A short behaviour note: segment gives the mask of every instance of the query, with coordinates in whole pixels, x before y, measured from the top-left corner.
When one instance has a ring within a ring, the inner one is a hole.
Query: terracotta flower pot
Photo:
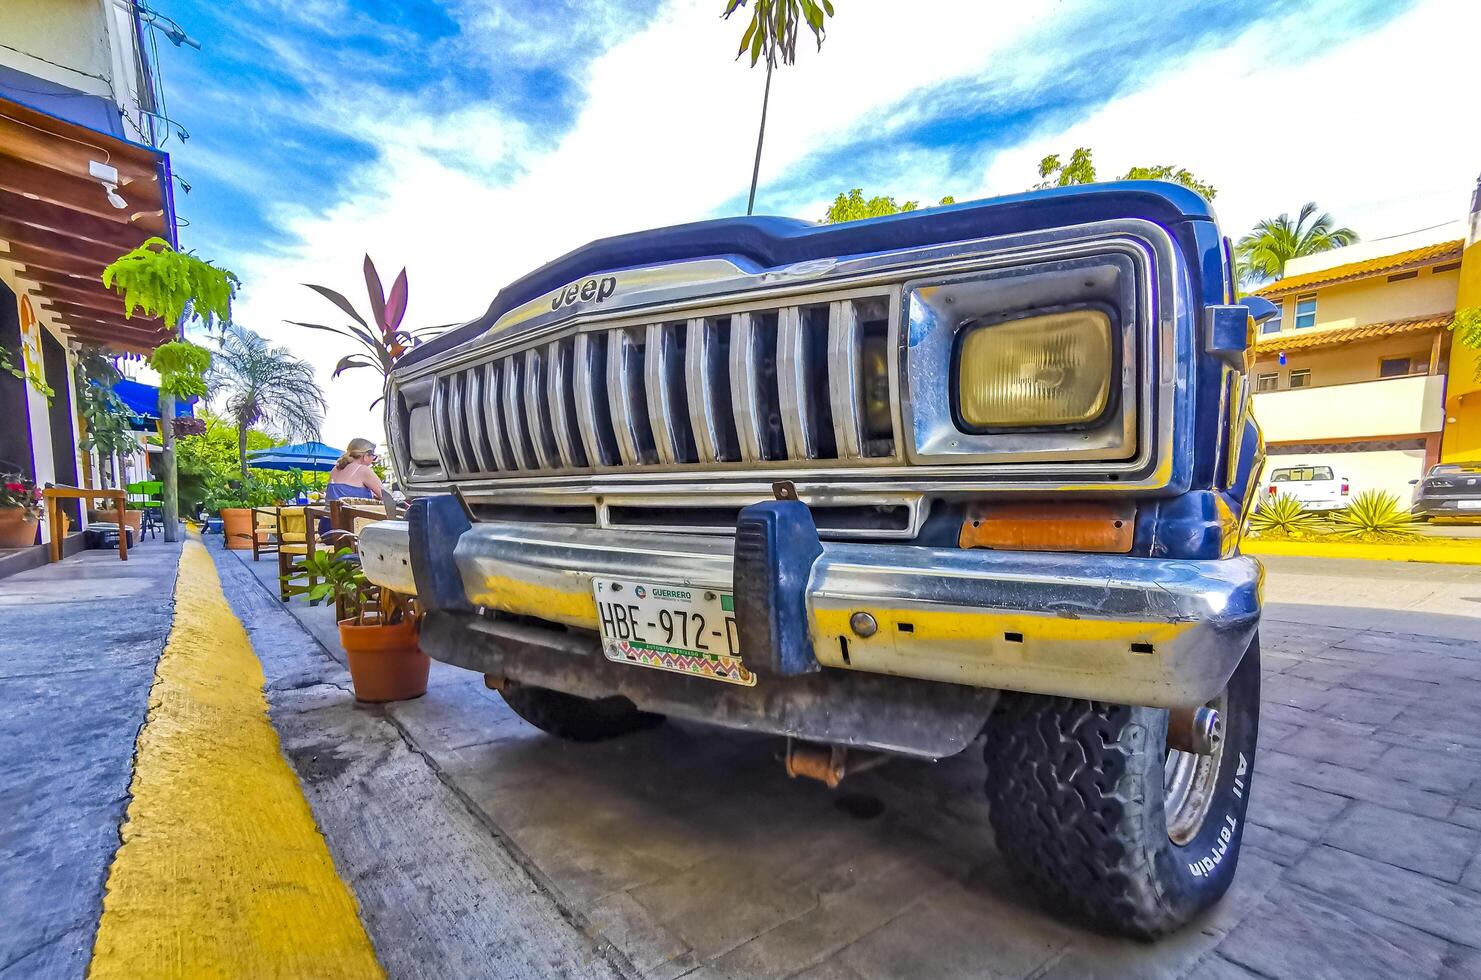
[[[124,509],[122,522],[119,519],[119,512],[111,508],[100,508],[93,512],[94,520],[102,522],[121,524],[133,529],[133,540],[138,543],[141,534],[143,511]]]
[[[223,532],[226,548],[236,550],[250,550],[252,543],[252,512],[250,508],[221,508],[220,513],[223,523]]]
[[[31,546],[37,542],[37,534],[40,521],[30,516],[24,508],[16,507],[0,508],[0,548],[22,548]]]
[[[394,625],[356,625],[352,619],[339,622],[340,641],[345,650],[357,700],[376,703],[411,699],[422,696],[426,692],[431,659],[417,647],[417,623],[410,620]]]

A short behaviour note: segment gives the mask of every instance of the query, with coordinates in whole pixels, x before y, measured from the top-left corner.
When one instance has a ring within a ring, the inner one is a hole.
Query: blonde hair
[[[367,453],[375,450],[376,445],[373,441],[363,438],[353,438],[348,444],[346,451],[337,461],[336,468],[341,468],[358,459]]]

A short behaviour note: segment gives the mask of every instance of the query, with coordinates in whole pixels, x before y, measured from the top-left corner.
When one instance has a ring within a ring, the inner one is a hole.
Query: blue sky
[[[160,45],[170,113],[191,135],[167,146],[192,191],[177,194],[183,243],[243,274],[239,319],[328,367],[342,352],[281,322],[331,315],[300,283],[325,282],[356,295],[360,255],[370,250],[388,278],[406,264],[412,285],[409,319],[427,325],[479,314],[502,283],[595,236],[743,211],[764,73],[731,60],[742,24],[720,21],[721,0],[406,0],[150,0],[202,43],[203,51]],[[1090,145],[1106,178],[1136,164],[1181,163],[1220,189],[1215,204],[1229,232],[1313,199],[1370,238],[1461,217],[1481,156],[1481,143],[1448,115],[1446,91],[1462,90],[1478,15],[1466,0],[1126,0],[939,0],[917,4],[839,0],[822,54],[799,44],[799,63],[775,78],[757,211],[817,218],[833,195],[851,187],[929,201],[950,193],[961,199],[1024,190],[1044,153]],[[373,396],[370,379],[327,381],[331,402],[330,442],[379,427],[363,408]]]

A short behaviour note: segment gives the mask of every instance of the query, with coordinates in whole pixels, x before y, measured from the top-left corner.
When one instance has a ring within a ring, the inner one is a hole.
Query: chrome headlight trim
[[[1140,378],[1156,378],[1154,322],[1145,309],[1150,291],[1149,258],[1130,240],[1114,239],[1093,244],[1085,253],[947,278],[922,278],[905,283],[906,337],[902,372],[909,458],[916,463],[993,463],[1050,460],[1149,461],[1152,410],[1141,406],[1146,399]],[[1094,424],[1079,428],[1061,427],[974,432],[960,425],[953,399],[955,385],[943,383],[956,369],[956,351],[965,326],[950,309],[971,301],[967,294],[981,285],[989,289],[975,301],[994,303],[996,313],[1031,313],[1075,304],[1098,303],[1113,309],[1119,333],[1112,341],[1117,353],[1112,389],[1116,394],[1114,408]]]

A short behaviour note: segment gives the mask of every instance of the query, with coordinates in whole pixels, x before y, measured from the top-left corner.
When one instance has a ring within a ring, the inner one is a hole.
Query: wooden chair
[[[301,559],[314,555],[317,549],[318,537],[311,526],[306,507],[276,507],[275,551],[278,557],[280,599],[286,603],[292,596],[306,594],[317,585],[317,577],[307,573]],[[300,576],[304,578],[302,585],[296,580]]]
[[[279,507],[254,507],[251,511],[252,530],[251,535],[251,546],[254,563],[263,554],[276,554],[279,550]]]

